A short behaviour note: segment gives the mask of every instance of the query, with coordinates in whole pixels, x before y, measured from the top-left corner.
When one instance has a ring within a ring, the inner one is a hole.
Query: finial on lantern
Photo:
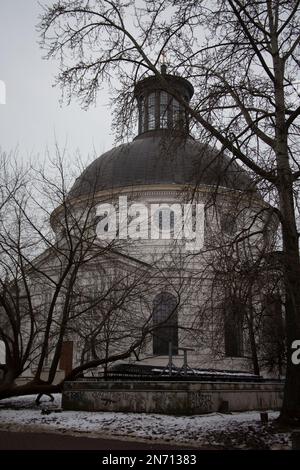
[[[165,51],[163,51],[161,57],[161,73],[162,75],[166,75],[167,70],[166,61],[166,56]]]

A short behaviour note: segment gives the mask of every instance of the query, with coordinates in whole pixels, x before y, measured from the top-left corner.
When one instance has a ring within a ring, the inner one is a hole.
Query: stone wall
[[[283,384],[276,382],[258,383],[234,382],[122,382],[86,381],[77,381],[75,382],[66,382],[63,393],[62,403],[63,409],[70,410],[138,412],[186,415],[191,414],[201,414],[219,411],[227,407],[229,411],[261,410],[279,409],[281,405],[283,392]]]

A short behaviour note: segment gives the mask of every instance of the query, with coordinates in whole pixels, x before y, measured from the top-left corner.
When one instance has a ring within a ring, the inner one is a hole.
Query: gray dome
[[[141,135],[130,143],[121,145],[105,153],[91,163],[75,182],[70,192],[70,197],[78,197],[94,193],[103,190],[111,190],[123,187],[130,187],[140,185],[174,184],[185,185],[189,184],[198,185],[216,185],[238,190],[253,190],[253,183],[248,174],[227,156],[214,150],[207,145],[198,143],[190,137],[184,138],[178,136],[169,138],[171,134],[156,131]]]

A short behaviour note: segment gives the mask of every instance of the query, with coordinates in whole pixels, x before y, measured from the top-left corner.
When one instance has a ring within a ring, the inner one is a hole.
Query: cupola
[[[179,76],[171,75],[166,73],[166,67],[164,63],[161,67],[161,72],[163,77],[167,83],[166,87],[159,78],[154,75],[146,78],[138,82],[135,87],[134,93],[138,103],[139,118],[138,135],[143,135],[150,132],[151,134],[159,130],[170,130],[181,133],[188,134],[189,130],[187,114],[182,104],[171,94],[166,89],[168,86],[183,98],[184,101],[189,102],[194,92],[193,87],[189,81]]]

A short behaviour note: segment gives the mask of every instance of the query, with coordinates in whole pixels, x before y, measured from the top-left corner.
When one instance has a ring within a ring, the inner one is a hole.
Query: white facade
[[[37,352],[43,341],[53,293],[53,285],[60,280],[73,243],[81,242],[74,256],[80,258],[76,280],[68,291],[68,274],[53,311],[47,349],[42,372],[46,376],[57,351],[57,342],[62,341],[63,345],[58,364],[58,375],[68,374],[72,368],[83,363],[100,360],[99,370],[106,369],[105,360],[120,357],[130,348],[130,354],[125,354],[125,362],[166,367],[169,360],[169,348],[171,343],[173,364],[178,367],[183,366],[183,349],[188,350],[188,366],[194,369],[205,369],[253,372],[253,339],[261,358],[265,352],[260,336],[264,326],[262,306],[273,274],[266,268],[264,275],[253,273],[258,262],[263,263],[266,255],[272,247],[273,234],[276,230],[276,221],[246,173],[226,155],[194,140],[187,133],[188,122],[182,107],[172,96],[168,100],[153,76],[138,83],[135,91],[139,106],[139,134],[133,142],[113,149],[95,160],[76,181],[65,204],[57,208],[51,216],[51,224],[56,235],[57,249],[48,251],[37,260],[43,270],[49,273],[49,283],[34,276],[37,316],[40,320],[40,331],[35,339]],[[200,238],[192,250],[191,240],[175,238],[175,233],[178,228],[176,209],[190,203],[203,209],[199,224],[192,227]],[[117,230],[109,240],[100,240],[97,230],[101,224],[108,237],[115,228],[108,222],[103,222],[105,215],[99,212],[99,205],[114,205],[118,219],[121,209],[117,204],[127,198],[128,214],[125,218],[128,231],[135,225],[132,237],[121,237]],[[192,86],[180,77],[166,76],[187,102],[193,94]],[[136,232],[136,218],[147,223],[140,231],[141,240]],[[33,375],[40,358],[38,352],[30,367]],[[150,218],[153,205],[157,205],[155,221]],[[164,231],[164,223],[170,226]],[[154,235],[152,223],[156,224]]]

